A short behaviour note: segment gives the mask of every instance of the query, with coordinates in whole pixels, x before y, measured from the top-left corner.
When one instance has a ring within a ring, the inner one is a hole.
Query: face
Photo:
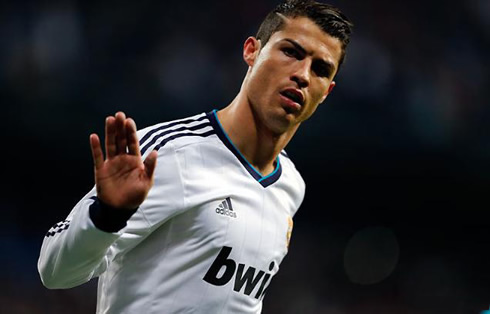
[[[311,116],[321,102],[323,102],[336,83],[333,81],[341,54],[341,41],[323,32],[320,27],[306,17],[291,18],[285,18],[285,24],[282,30],[274,33],[264,47],[260,47],[260,42],[252,37],[248,38],[244,46],[244,59],[250,67],[244,83],[248,100],[255,114],[263,124],[274,133],[281,134],[296,127]]]

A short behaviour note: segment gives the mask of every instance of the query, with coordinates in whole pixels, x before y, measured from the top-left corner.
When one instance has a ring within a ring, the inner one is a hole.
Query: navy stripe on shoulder
[[[203,120],[207,118],[206,114],[203,113],[201,116],[179,120],[174,121],[163,125],[161,125],[152,130],[147,133],[140,139],[139,144],[141,145],[152,136],[152,135],[161,130],[163,130],[179,124],[183,124],[195,122]]]
[[[158,150],[157,151],[166,144],[171,141],[177,138],[190,136],[207,137],[211,135],[216,134],[214,130],[212,130],[202,133],[194,133],[188,132],[175,134],[166,138],[167,139],[162,140],[159,144],[155,146],[154,150]]]
[[[143,155],[148,149],[150,147],[153,145],[160,139],[166,135],[175,132],[179,132],[188,130],[189,131],[194,131],[202,129],[206,127],[210,127],[212,125],[208,122],[204,122],[204,123],[189,127],[188,126],[184,126],[174,129],[165,130],[165,131],[158,134],[141,149],[141,154]],[[160,128],[162,130],[166,128]]]

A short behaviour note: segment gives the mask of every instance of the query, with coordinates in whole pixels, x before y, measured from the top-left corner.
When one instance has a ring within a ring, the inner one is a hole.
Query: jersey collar
[[[248,161],[236,147],[226,133],[223,128],[218,118],[215,109],[211,112],[207,113],[207,116],[211,124],[219,138],[223,143],[237,158],[246,169],[253,178],[261,184],[264,188],[272,184],[278,180],[282,172],[282,168],[280,163],[279,156],[276,159],[276,166],[273,172],[266,176],[264,176],[251,165]]]

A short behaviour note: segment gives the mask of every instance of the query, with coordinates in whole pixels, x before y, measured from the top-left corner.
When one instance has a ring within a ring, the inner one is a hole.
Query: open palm
[[[118,112],[115,116],[111,116],[106,119],[105,130],[105,138],[106,160],[104,158],[99,137],[95,134],[90,134],[90,141],[94,164],[95,179],[97,196],[101,201],[110,206],[123,209],[133,209],[138,207],[145,199],[153,183],[153,176],[156,164],[157,151],[152,151],[143,162],[140,152],[135,123],[131,118],[127,118],[123,112]]]

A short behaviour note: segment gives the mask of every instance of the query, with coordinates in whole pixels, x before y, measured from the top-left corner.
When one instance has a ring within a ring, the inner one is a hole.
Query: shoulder
[[[168,147],[172,146],[175,148],[193,143],[202,141],[202,139],[214,134],[215,134],[213,127],[211,125],[206,113],[201,113],[196,115],[180,119],[164,122],[143,128],[137,132],[140,146],[141,154],[144,156],[148,154],[151,150],[157,150],[160,156],[162,152],[169,151]],[[167,144],[172,143],[172,145]]]
[[[297,206],[298,208],[304,198],[306,185],[304,180],[291,158],[286,152],[285,150],[282,150],[280,154],[279,153],[279,158],[281,165],[282,170],[283,182],[287,182],[291,193],[295,195],[298,202]]]
[[[282,150],[280,154],[279,153],[279,158],[283,171],[286,175],[291,176],[292,176],[304,186],[305,184],[303,179],[300,173],[296,167],[290,156],[289,156],[285,150]]]

